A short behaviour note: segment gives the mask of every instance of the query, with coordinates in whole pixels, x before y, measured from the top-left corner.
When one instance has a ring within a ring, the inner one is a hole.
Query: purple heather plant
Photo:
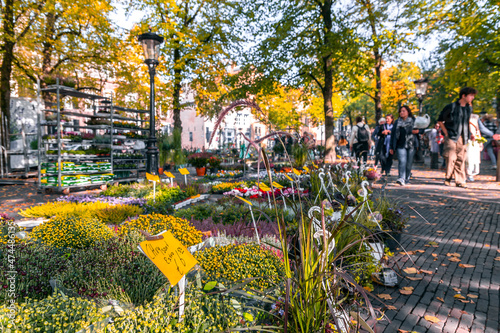
[[[112,205],[124,204],[133,205],[137,205],[141,207],[146,204],[147,200],[143,198],[121,197],[117,197],[105,196],[97,197],[90,195],[70,195],[66,196],[62,196],[57,199],[57,201],[64,202],[80,203],[95,202],[103,202],[108,203]]]
[[[220,223],[214,223],[211,217],[210,218],[201,220],[202,221],[191,219],[191,223],[195,226],[196,229],[204,232],[211,231],[212,235],[216,236],[220,233],[228,236],[232,236],[236,237],[240,236],[253,237],[255,236],[255,230],[253,226],[252,222],[245,221],[241,220],[233,224],[227,225]],[[260,238],[267,235],[279,237],[279,232],[276,225],[268,222],[263,221],[259,221],[256,223]]]

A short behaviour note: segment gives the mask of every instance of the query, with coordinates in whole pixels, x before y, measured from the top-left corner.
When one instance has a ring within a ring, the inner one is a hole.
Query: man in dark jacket
[[[452,178],[455,178],[456,187],[466,187],[466,176],[465,167],[467,144],[471,136],[469,129],[469,122],[472,111],[472,103],[477,93],[476,88],[466,87],[460,90],[459,99],[455,102],[447,105],[440,114],[438,120],[443,132],[444,138],[444,145],[443,154],[447,163],[445,179],[444,185],[450,186]]]

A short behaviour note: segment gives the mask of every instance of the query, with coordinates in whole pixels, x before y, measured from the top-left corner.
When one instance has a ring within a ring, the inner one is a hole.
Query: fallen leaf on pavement
[[[488,244],[483,245],[486,247],[490,247],[490,245]]]
[[[388,294],[378,294],[377,296],[382,299],[387,300],[392,300],[392,297]]]
[[[416,281],[424,279],[421,277],[412,277],[408,276],[405,278],[408,278],[409,280]]]
[[[451,257],[447,259],[450,261],[455,262],[460,262],[461,260],[455,257]]]
[[[436,246],[439,244],[436,242],[432,241],[431,240],[428,244],[432,246]]]
[[[457,292],[461,292],[461,289],[456,287],[454,287],[453,290],[455,290]]]
[[[435,253],[430,254],[434,257],[437,257],[439,255]]]
[[[467,297],[475,299],[479,297],[478,296],[474,294],[467,294]]]
[[[497,261],[500,261],[500,257],[497,257],[493,260]]]
[[[410,268],[405,268],[403,271],[408,274],[416,274],[418,272],[416,268],[412,267],[408,267]]]
[[[460,257],[460,254],[456,253],[447,253],[447,256],[450,257]]]
[[[389,310],[396,310],[396,307],[392,305],[388,305],[387,308]]]
[[[444,303],[444,299],[440,297],[436,297],[436,299]]]
[[[459,267],[466,268],[474,268],[475,266],[476,265],[464,264],[459,264]]]
[[[440,265],[446,267],[448,265],[446,264],[442,264]]]
[[[431,275],[434,273],[432,271],[424,270],[422,270],[421,268],[420,273],[423,273]]]
[[[482,230],[482,232],[490,232],[487,230]]]
[[[406,295],[411,295],[413,292],[413,287],[403,287],[403,288],[399,290],[401,294]]]
[[[438,231],[435,232],[439,233],[444,233],[444,231],[438,230]]]
[[[418,249],[420,250],[416,250],[416,252],[420,253],[424,253],[426,251],[424,250]]]
[[[428,321],[433,323],[437,323],[441,321],[436,317],[427,315],[423,317],[425,318],[424,319]]]
[[[459,299],[467,299],[465,297],[460,294],[456,294],[455,296],[454,294],[454,298]]]
[[[466,300],[458,299],[463,303],[470,303],[471,301],[470,300]]]
[[[460,239],[453,239],[454,242],[462,242],[462,240]]]

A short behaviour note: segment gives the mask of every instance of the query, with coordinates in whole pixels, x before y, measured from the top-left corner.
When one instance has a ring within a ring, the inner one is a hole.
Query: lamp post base
[[[156,146],[156,138],[149,138],[148,143],[148,145],[146,153],[146,172],[156,175],[158,174],[158,149]]]

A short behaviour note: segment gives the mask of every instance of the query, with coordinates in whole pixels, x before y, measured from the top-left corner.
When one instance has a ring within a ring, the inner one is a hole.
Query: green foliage
[[[32,239],[37,240],[47,245],[58,248],[87,248],[93,246],[97,242],[109,239],[113,236],[112,230],[98,219],[93,217],[81,216],[61,215],[63,216],[57,216],[42,224],[34,228],[30,235]]]
[[[294,158],[294,166],[298,168],[302,168],[306,163],[307,159],[307,155],[309,151],[309,149],[306,145],[297,143],[292,146],[292,154]]]
[[[222,281],[225,286],[227,282],[230,286],[249,278],[259,278],[249,282],[248,287],[264,290],[282,281],[284,270],[283,262],[273,253],[267,250],[261,249],[259,245],[253,244],[243,244],[239,245],[216,246],[196,253],[195,256],[206,274],[205,283],[213,280]]]
[[[409,218],[403,211],[401,205],[398,201],[390,200],[386,197],[380,197],[374,204],[375,208],[382,216],[381,227],[382,225],[383,230],[388,231],[401,232],[405,228]]]
[[[178,187],[172,187],[164,186],[160,188],[157,188],[155,200],[153,200],[153,191],[146,197],[148,199],[147,204],[145,207],[146,212],[150,213],[153,212],[161,214],[167,214],[172,213],[173,209],[172,205],[183,200],[188,198],[188,194],[184,191]]]
[[[61,294],[59,294],[40,300],[27,298],[24,302],[15,303],[15,320],[9,320],[6,315],[9,313],[8,304],[4,304],[0,305],[0,330],[4,332],[61,332],[61,328],[64,328],[64,332],[69,332],[74,333],[86,328],[92,324],[103,320],[107,317],[97,305],[92,301],[86,299],[69,297]]]
[[[0,244],[0,271],[5,272],[12,270],[17,272],[15,283],[15,291],[18,301],[25,297],[37,299],[42,299],[50,295],[52,291],[49,280],[58,273],[64,271],[67,267],[67,256],[62,255],[73,250],[68,250],[64,251],[38,243],[32,242],[23,242],[15,245],[13,256],[17,259],[14,263],[14,269],[11,268],[7,259],[8,249],[6,245]],[[7,297],[10,289],[0,288],[0,303],[3,304],[11,297]],[[9,285],[8,274],[0,274],[0,285],[5,286]]]
[[[121,184],[110,186],[106,190],[101,192],[101,196],[124,197],[128,197],[141,198],[145,197],[151,193],[153,189],[153,184],[148,184],[135,183],[131,184]]]

